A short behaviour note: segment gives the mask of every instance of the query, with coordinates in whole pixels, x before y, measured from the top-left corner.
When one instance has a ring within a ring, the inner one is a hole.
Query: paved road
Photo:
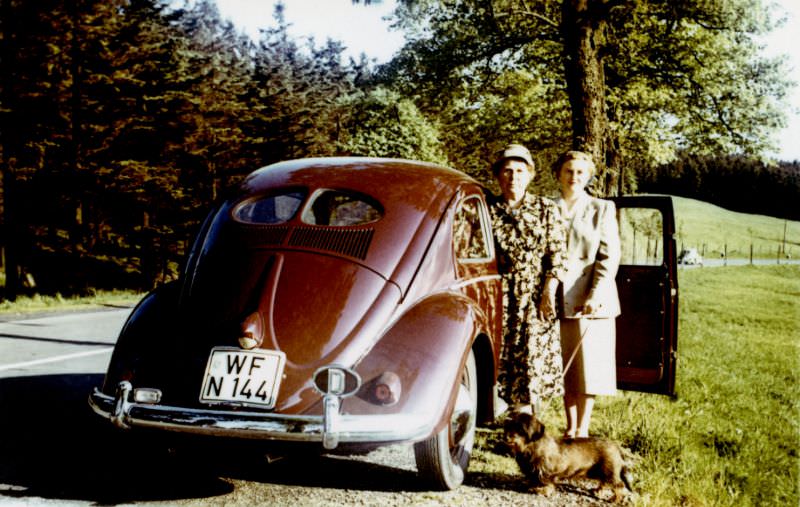
[[[708,267],[737,266],[740,266],[752,264],[754,265],[763,266],[781,264],[800,264],[800,260],[796,259],[782,259],[779,263],[774,259],[754,259],[752,262],[748,259],[734,259],[707,258],[703,259],[704,264],[702,266],[694,265],[681,265],[678,267],[685,268]]]
[[[86,313],[78,313],[22,318],[3,318],[0,323],[0,378],[50,374],[89,373],[103,373],[107,367],[111,352],[117,336],[130,310],[126,308]]]

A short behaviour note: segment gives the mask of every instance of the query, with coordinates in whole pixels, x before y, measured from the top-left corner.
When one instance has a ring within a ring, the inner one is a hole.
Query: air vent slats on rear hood
[[[279,245],[283,244],[289,232],[289,226],[271,226],[267,227],[254,225],[237,224],[240,237],[246,244],[257,246],[262,245],[264,246]]]
[[[365,259],[373,234],[373,229],[344,230],[340,228],[295,227],[289,240],[289,246],[310,248],[330,251],[360,259]]]

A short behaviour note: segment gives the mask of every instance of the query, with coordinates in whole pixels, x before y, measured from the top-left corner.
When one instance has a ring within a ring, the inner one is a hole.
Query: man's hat
[[[497,153],[497,157],[494,165],[498,164],[505,159],[514,158],[522,159],[533,168],[535,165],[529,151],[525,146],[518,144],[509,144],[502,150]]]

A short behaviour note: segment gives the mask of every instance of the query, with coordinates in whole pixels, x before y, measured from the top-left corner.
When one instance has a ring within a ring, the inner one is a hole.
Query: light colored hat
[[[497,153],[497,157],[495,163],[492,165],[496,165],[505,159],[514,158],[522,159],[532,167],[536,166],[529,151],[525,146],[518,144],[509,144],[502,150]]]

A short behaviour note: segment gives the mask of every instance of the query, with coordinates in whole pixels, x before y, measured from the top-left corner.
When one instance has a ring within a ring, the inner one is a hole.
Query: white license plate
[[[206,403],[232,403],[242,405],[250,405],[271,409],[275,404],[285,363],[285,353],[271,350],[244,350],[227,347],[218,347],[211,350],[200,396],[200,401]]]

